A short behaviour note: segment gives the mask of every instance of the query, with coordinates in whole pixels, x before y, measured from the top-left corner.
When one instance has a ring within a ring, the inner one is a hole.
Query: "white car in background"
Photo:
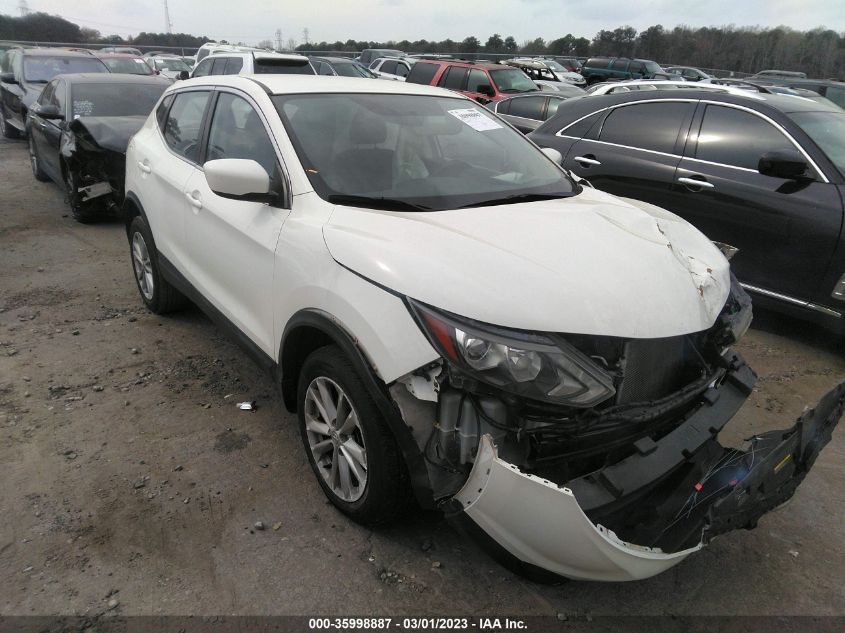
[[[370,63],[369,70],[375,74],[381,79],[404,81],[414,64],[416,60],[409,58],[379,58]]]
[[[125,213],[132,265],[142,301],[154,313],[174,311],[190,299],[204,309],[273,375],[288,409],[298,415],[302,442],[319,485],[333,505],[357,521],[374,525],[401,515],[409,501],[441,509],[520,572],[609,581],[645,578],[668,569],[725,531],[754,526],[758,518],[789,499],[838,424],[845,397],[844,383],[790,429],[758,433],[741,449],[723,448],[715,438],[753,391],[756,375],[731,348],[751,323],[751,301],[732,276],[721,250],[683,219],[649,204],[611,196],[574,180],[559,167],[560,153],[539,148],[481,105],[447,89],[345,77],[265,77],[211,76],[175,83],[127,148]],[[760,572],[747,560],[749,578]]]
[[[190,77],[204,77],[210,75],[285,74],[317,74],[306,56],[295,54],[286,54],[258,50],[245,52],[228,51],[224,52],[216,52],[206,57],[194,67]]]
[[[183,78],[192,71],[191,69],[180,56],[160,55],[151,56],[145,57],[146,62],[161,75],[174,80]]]

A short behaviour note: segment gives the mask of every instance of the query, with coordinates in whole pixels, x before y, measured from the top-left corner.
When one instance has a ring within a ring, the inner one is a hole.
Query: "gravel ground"
[[[666,573],[646,581],[625,584],[569,583],[559,586],[535,585],[506,571],[434,513],[421,512],[390,528],[369,530],[349,522],[326,502],[308,467],[294,418],[284,410],[271,382],[196,309],[165,319],[143,309],[132,276],[124,230],[119,221],[83,226],[71,220],[58,187],[32,179],[24,143],[0,142],[0,531],[0,614],[327,614],[476,614],[845,615],[845,438],[840,428],[789,506],[762,519],[757,530],[728,534]],[[739,348],[760,375],[757,389],[726,432],[736,439],[762,429],[784,427],[845,376],[842,344],[802,323],[762,314]],[[236,410],[235,402],[256,399],[259,409],[251,413]]]

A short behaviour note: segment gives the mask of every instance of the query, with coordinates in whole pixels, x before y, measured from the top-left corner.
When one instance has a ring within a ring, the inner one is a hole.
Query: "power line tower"
[[[20,0],[18,7],[21,17],[24,17],[30,14],[30,10],[28,6],[27,0]]]
[[[166,27],[166,31],[168,34],[172,33],[172,25],[169,14],[168,0],[163,0],[165,17]]]
[[[310,44],[309,37],[309,29],[304,27],[303,32],[303,43],[306,45]]]
[[[282,48],[282,33],[281,29],[276,29],[275,33],[276,43],[276,50],[281,52]]]

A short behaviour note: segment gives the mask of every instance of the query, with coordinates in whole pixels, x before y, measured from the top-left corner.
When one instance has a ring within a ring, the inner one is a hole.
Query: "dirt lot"
[[[197,310],[164,319],[144,310],[133,281],[124,230],[118,221],[82,227],[71,220],[58,187],[32,179],[24,143],[0,143],[0,550],[0,612],[4,614],[96,614],[108,611],[125,614],[559,614],[774,614],[845,615],[845,430],[840,428],[789,506],[764,518],[756,530],[729,534],[668,572],[648,581],[624,584],[570,583],[558,587],[535,585],[507,572],[435,514],[418,514],[391,528],[372,531],[349,522],[326,502],[309,469],[293,417],[285,412],[271,382]],[[845,376],[842,345],[809,326],[764,315],[740,347],[760,376],[757,390],[729,428],[734,439],[758,429],[784,427]],[[252,413],[237,411],[236,401],[256,399],[260,409]]]

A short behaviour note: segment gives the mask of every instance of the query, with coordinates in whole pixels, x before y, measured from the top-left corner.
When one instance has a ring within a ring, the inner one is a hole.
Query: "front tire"
[[[6,110],[4,106],[0,105],[0,132],[6,139],[16,139],[20,138],[20,134],[17,129],[12,126],[8,123]]]
[[[34,178],[39,181],[44,182],[48,181],[49,178],[45,172],[41,169],[40,162],[34,140],[30,131],[28,135],[28,140],[30,160],[32,170]]]
[[[98,205],[97,201],[84,202],[80,200],[78,192],[79,187],[77,173],[66,166],[64,166],[63,171],[66,188],[67,201],[70,207],[73,218],[78,222],[84,224],[90,224],[102,218],[102,210]]]
[[[147,308],[157,314],[164,314],[179,310],[187,304],[187,299],[162,276],[158,261],[157,253],[150,229],[142,217],[138,216],[131,221],[129,233],[130,252],[136,284],[142,299]]]
[[[349,358],[337,346],[326,346],[311,353],[306,360],[299,376],[297,402],[301,436],[311,465],[319,484],[328,498],[336,507],[356,521],[368,525],[387,523],[398,516],[410,498],[407,470],[399,448],[381,412]]]

